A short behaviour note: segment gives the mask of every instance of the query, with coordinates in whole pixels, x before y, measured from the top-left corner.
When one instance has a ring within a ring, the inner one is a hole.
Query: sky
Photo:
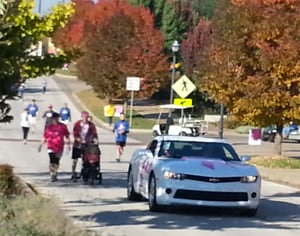
[[[41,13],[44,14],[50,12],[52,6],[61,3],[68,3],[72,1],[70,0],[35,0],[35,12],[39,12],[41,9]],[[100,0],[93,0],[94,2],[98,2]]]
[[[61,3],[67,3],[71,1],[69,0],[35,0],[35,10],[33,11],[38,12],[39,12],[41,8],[41,13],[44,14],[50,12],[51,9],[53,5],[55,5]]]

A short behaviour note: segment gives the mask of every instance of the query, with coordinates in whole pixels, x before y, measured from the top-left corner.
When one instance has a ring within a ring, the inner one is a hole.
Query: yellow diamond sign
[[[178,79],[172,86],[173,90],[182,98],[185,98],[196,89],[196,87],[193,83],[187,76],[184,75]]]

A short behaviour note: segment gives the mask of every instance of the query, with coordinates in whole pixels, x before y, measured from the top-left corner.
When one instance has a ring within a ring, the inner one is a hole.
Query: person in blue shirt
[[[71,112],[70,108],[69,108],[67,103],[64,103],[64,106],[61,108],[59,113],[60,115],[61,122],[67,125],[70,121],[71,123]]]
[[[34,133],[36,127],[36,123],[38,118],[38,114],[39,108],[36,103],[36,100],[34,99],[32,99],[32,103],[27,106],[28,111],[29,121],[31,127],[29,128],[33,131],[31,132]]]
[[[298,126],[292,121],[290,121],[289,125],[283,128],[282,133],[283,138],[288,138],[288,137],[290,133],[290,132],[298,130]]]
[[[124,113],[121,113],[120,116],[120,120],[115,122],[114,124],[113,131],[116,135],[115,141],[117,148],[117,156],[116,161],[119,162],[120,162],[122,154],[123,154],[124,148],[126,145],[127,135],[129,132],[129,123],[125,120],[125,116]]]

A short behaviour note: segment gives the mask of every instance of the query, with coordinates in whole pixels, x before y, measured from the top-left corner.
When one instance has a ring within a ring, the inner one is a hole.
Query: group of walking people
[[[55,112],[52,105],[49,105],[48,110],[44,112],[43,117],[45,121],[43,136],[38,147],[38,153],[42,150],[43,145],[47,143],[47,150],[49,158],[49,169],[52,183],[53,182],[57,181],[57,174],[59,167],[60,161],[64,151],[65,145],[68,150],[72,151],[71,157],[72,161],[71,171],[72,169],[71,179],[76,181],[77,177],[76,170],[79,158],[82,158],[84,145],[93,144],[99,144],[98,136],[95,124],[92,120],[92,118],[87,111],[83,111],[79,120],[74,123],[72,131],[73,137],[71,141],[71,133],[68,128],[68,124],[71,120],[70,112],[66,103],[63,108],[60,109],[60,112]],[[124,147],[126,144],[127,133],[129,132],[129,125],[125,118],[124,114],[120,114],[120,120],[115,123],[112,131],[115,132],[116,136],[115,140],[117,148],[117,152],[116,161],[120,162]],[[27,136],[29,131],[30,121],[34,117],[36,123],[39,108],[33,99],[31,104],[25,108],[22,114],[22,119],[21,123],[23,131],[23,143],[27,142]],[[36,108],[34,114],[32,106]],[[25,126],[24,122],[27,120],[28,122]],[[72,146],[70,145],[72,140]],[[68,112],[69,116],[66,115]]]
[[[57,173],[59,166],[61,158],[63,154],[65,143],[68,150],[72,150],[72,179],[76,181],[76,168],[78,159],[82,157],[82,145],[92,143],[98,144],[98,137],[95,124],[89,120],[89,113],[85,111],[81,113],[81,119],[75,122],[73,128],[73,146],[71,149],[71,142],[70,133],[66,124],[60,122],[60,117],[59,113],[54,112],[52,115],[50,124],[46,125],[43,137],[38,148],[39,153],[46,142],[47,144],[47,149],[50,163],[49,167],[51,179],[52,183],[53,182],[57,181]]]
[[[21,125],[23,133],[23,143],[26,144],[27,142],[30,129],[33,134],[36,130],[36,126],[39,115],[39,107],[36,103],[36,99],[32,99],[31,103],[27,106],[26,106],[21,114]],[[60,110],[58,114],[59,114],[59,121],[65,124],[67,124],[72,121],[71,120],[71,111],[69,108],[67,103],[65,103],[63,107]],[[51,123],[51,119],[54,113],[56,113],[53,109],[53,105],[49,105],[47,110],[43,113],[42,117],[45,121],[45,124],[44,129]]]

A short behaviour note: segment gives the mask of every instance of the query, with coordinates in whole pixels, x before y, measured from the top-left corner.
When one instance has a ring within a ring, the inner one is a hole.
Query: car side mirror
[[[153,152],[149,149],[146,149],[145,152],[145,156],[147,156],[149,158],[153,158],[154,156]]]
[[[242,155],[240,158],[242,162],[246,162],[250,160],[251,160],[251,156],[247,155]]]

